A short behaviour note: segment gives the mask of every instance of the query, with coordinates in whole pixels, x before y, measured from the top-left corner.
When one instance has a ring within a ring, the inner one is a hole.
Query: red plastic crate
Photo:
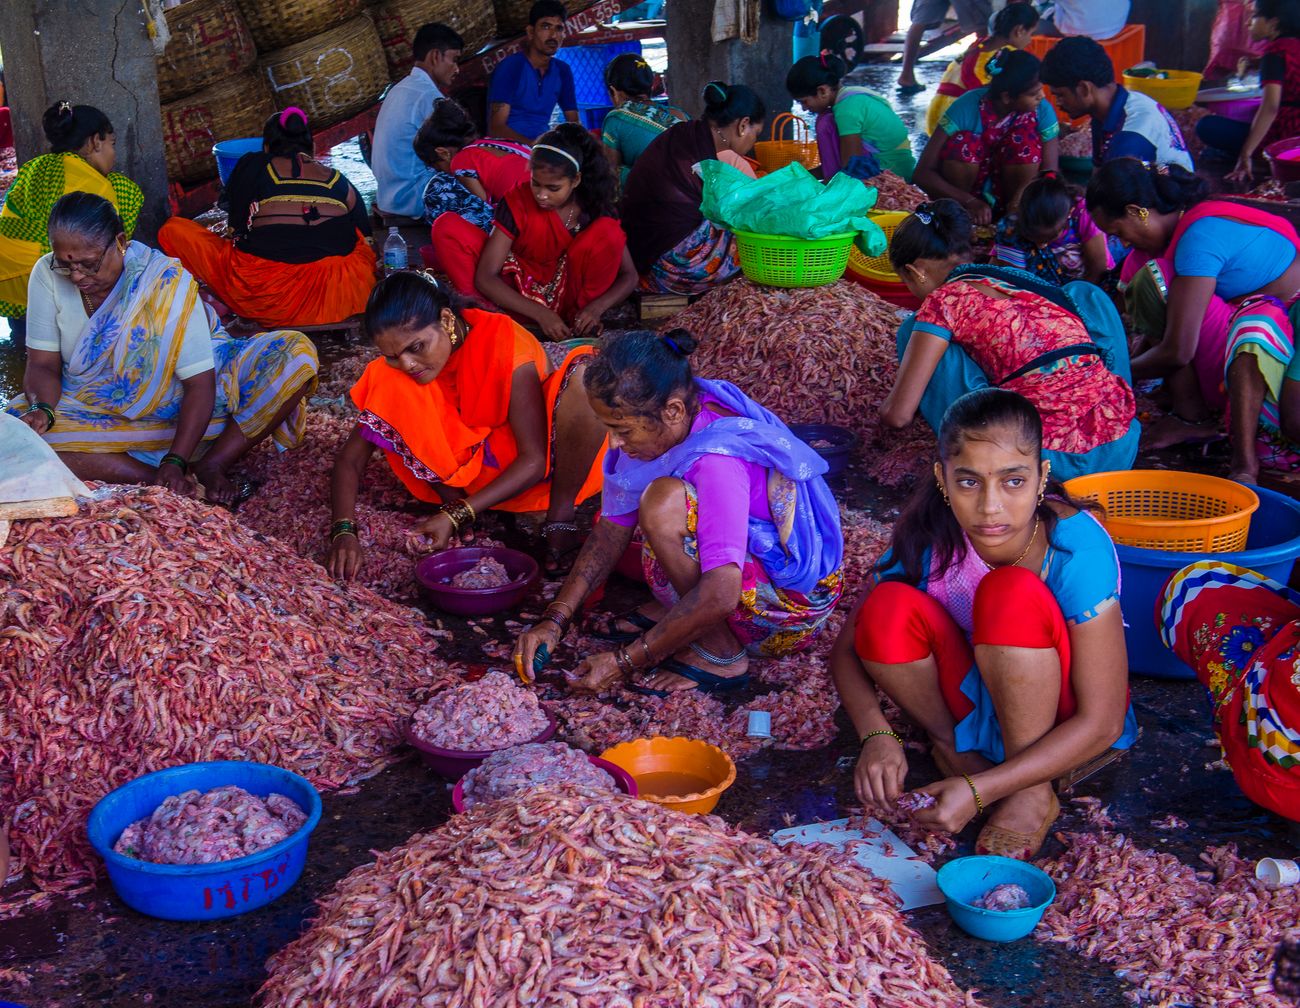
[[[1143,61],[1145,50],[1145,24],[1128,24],[1119,34],[1099,42],[1110,58],[1115,74],[1115,80],[1119,83],[1125,70]],[[1060,37],[1042,36],[1033,36],[1027,50],[1041,60],[1061,39]],[[1085,119],[1074,120],[1074,125],[1080,125]],[[1045,89],[1050,103],[1050,90]]]

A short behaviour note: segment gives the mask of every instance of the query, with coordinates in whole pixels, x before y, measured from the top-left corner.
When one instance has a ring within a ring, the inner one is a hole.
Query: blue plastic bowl
[[[1288,584],[1294,563],[1300,555],[1300,503],[1280,493],[1255,486],[1261,504],[1252,517],[1245,550],[1233,553],[1206,554],[1145,549],[1116,544],[1121,570],[1121,602],[1130,670],[1144,676],[1166,679],[1195,679],[1194,671],[1163,645],[1158,627],[1158,609],[1165,585],[1176,572],[1188,564],[1208,559],[1215,559],[1252,569],[1283,584]]]
[[[149,773],[109,793],[92,809],[87,826],[90,842],[106,863],[109,878],[122,901],[142,913],[167,920],[212,920],[235,916],[270,903],[290,889],[303,871],[310,835],[323,813],[319,794],[307,779],[276,766],[244,761],[215,761],[187,764]],[[120,855],[111,849],[127,825],[150,815],[166,798],[193,789],[205,791],[224,785],[236,785],[262,798],[273,792],[285,795],[303,808],[309,818],[299,830],[285,840],[256,854],[214,864],[184,865],[155,864]]]
[[[946,900],[946,906],[954,922],[969,935],[989,941],[1010,942],[1026,936],[1033,930],[1056,895],[1056,888],[1050,876],[1032,864],[1000,856],[980,855],[955,859],[944,865],[937,874],[937,883]],[[1013,911],[990,911],[970,905],[995,886],[1008,883],[1017,884],[1024,888],[1034,902],[1031,907]]]
[[[250,137],[220,141],[213,146],[212,151],[216,160],[220,182],[223,187],[227,185],[230,175],[240,158],[246,153],[263,150],[263,141],[261,137]]]

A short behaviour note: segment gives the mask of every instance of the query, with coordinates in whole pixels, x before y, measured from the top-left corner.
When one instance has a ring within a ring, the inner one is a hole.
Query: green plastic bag
[[[704,183],[701,211],[709,221],[727,230],[810,239],[851,232],[858,233],[858,246],[872,256],[882,255],[888,245],[883,232],[868,216],[877,199],[878,191],[840,172],[824,185],[797,161],[756,180],[730,165],[711,158],[700,163],[699,170]]]

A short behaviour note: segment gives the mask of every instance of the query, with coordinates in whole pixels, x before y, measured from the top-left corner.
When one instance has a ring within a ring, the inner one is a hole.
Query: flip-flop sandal
[[[738,676],[723,677],[672,658],[668,658],[644,674],[656,672],[670,672],[696,683],[696,692],[710,694],[735,690],[748,685],[752,679],[748,671]],[[643,695],[665,698],[683,690],[661,690],[633,684],[630,688],[634,691]]]
[[[592,630],[589,635],[597,639],[613,643],[626,643],[634,640],[657,625],[656,621],[647,616],[635,608],[624,613],[610,617],[608,625],[610,629],[606,631]],[[621,621],[630,623],[638,629],[634,631],[621,631],[613,629],[614,625]]]
[[[899,96],[906,97],[912,96],[923,92],[927,86],[917,83],[905,85],[902,84],[896,85],[896,91]]]

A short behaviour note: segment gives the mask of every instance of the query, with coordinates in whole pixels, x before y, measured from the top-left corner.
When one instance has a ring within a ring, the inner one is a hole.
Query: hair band
[[[303,120],[304,126],[308,126],[308,118],[306,112],[297,106],[290,106],[279,113],[279,124],[282,129],[288,129],[287,121],[291,113],[297,113]]]
[[[1001,57],[1003,50],[998,50],[1000,51],[987,61],[986,68],[991,77],[1002,72],[1003,68],[1001,61]]]
[[[921,204],[913,211],[913,215],[923,224],[928,226],[932,224],[933,220],[933,213],[934,203],[926,202]]]
[[[581,173],[581,166],[579,162],[573,155],[559,147],[547,144],[538,143],[534,145],[533,151],[544,150],[560,155],[573,165],[575,171]]]
[[[61,115],[65,113],[71,114],[73,108],[71,103],[67,101],[60,101],[58,105],[58,113]]]
[[[828,69],[826,60],[829,50],[823,48],[820,52],[818,57],[820,66],[824,69]]]
[[[665,334],[660,337],[663,342],[678,356],[685,358],[687,354],[671,336]]]

